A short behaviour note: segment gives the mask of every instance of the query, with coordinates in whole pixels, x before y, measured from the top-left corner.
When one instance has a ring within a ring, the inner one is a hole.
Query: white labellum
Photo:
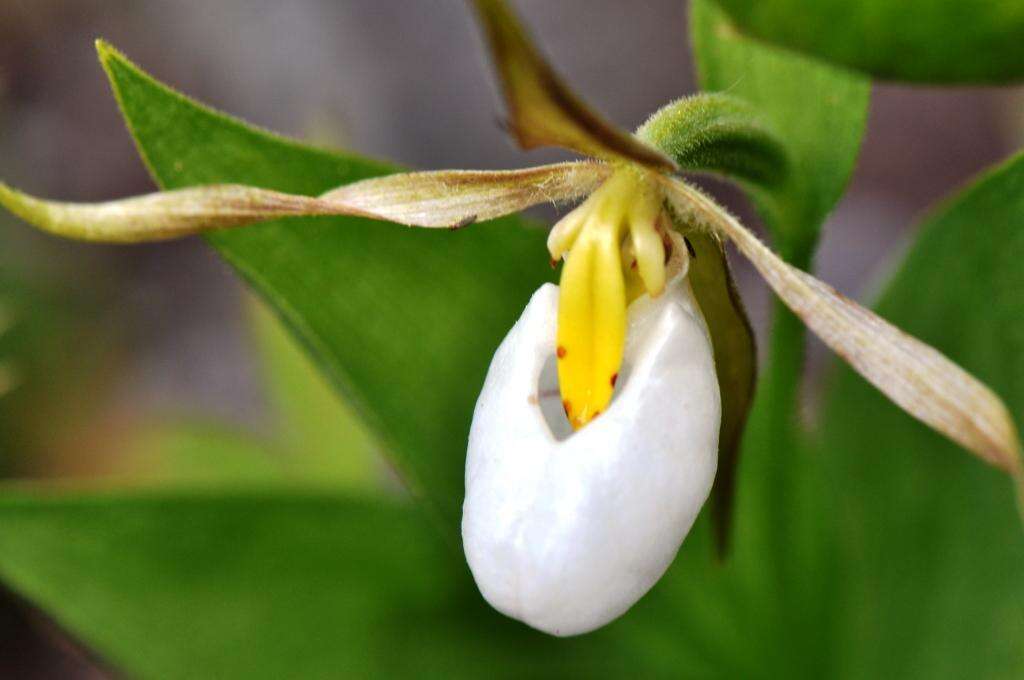
[[[546,364],[550,367],[556,332],[558,288],[548,283],[539,289],[494,356],[476,409],[469,439],[462,530],[466,558],[484,598],[498,610],[545,632],[564,636],[588,632],[620,616],[653,586],[670,564],[709,493],[716,469],[720,413],[720,396],[707,328],[685,276],[677,276],[659,298],[641,297],[630,306],[626,351],[618,393],[605,413],[567,438],[557,439],[542,412],[538,388]]]

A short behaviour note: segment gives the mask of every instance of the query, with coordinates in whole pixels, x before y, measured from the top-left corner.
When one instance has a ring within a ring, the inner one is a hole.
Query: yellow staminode
[[[662,208],[662,193],[648,172],[636,167],[624,166],[552,230],[548,243],[552,258],[559,258],[568,252],[561,278],[556,351],[560,389],[564,408],[572,426],[578,429],[600,414],[610,402],[622,361],[625,341],[627,301],[635,296],[626,281],[639,279],[644,290],[653,296],[660,294],[665,287],[665,251],[659,224]]]

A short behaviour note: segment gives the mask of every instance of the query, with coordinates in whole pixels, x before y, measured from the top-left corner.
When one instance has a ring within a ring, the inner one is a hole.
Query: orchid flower
[[[710,492],[719,455],[736,449],[749,400],[753,362],[752,339],[726,266],[723,244],[731,241],[786,304],[832,349],[904,410],[988,462],[1021,478],[1020,447],[1013,421],[998,396],[938,351],[907,335],[812,276],[787,264],[717,203],[681,177],[672,144],[662,143],[664,128],[687,111],[687,100],[666,108],[633,135],[606,122],[572,93],[535,48],[518,20],[500,0],[474,0],[509,108],[509,128],[522,147],[561,146],[587,159],[512,171],[445,171],[404,173],[347,184],[316,198],[236,185],[204,186],[97,204],[68,204],[37,199],[0,183],[0,204],[46,232],[81,240],[122,243],[161,240],[289,216],[354,215],[419,227],[461,228],[543,203],[584,200],[553,227],[547,244],[552,262],[564,260],[559,287],[547,284],[537,291],[495,355],[475,410],[468,447],[463,530],[465,554],[482,594],[494,607],[539,629],[563,636],[592,630],[622,614],[655,584],[672,560]]]

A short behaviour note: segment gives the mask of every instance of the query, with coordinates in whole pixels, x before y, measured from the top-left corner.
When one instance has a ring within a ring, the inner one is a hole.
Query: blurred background
[[[125,131],[93,49],[94,38],[106,38],[154,76],[211,105],[264,127],[310,141],[418,167],[508,168],[561,158],[553,152],[521,153],[499,128],[500,108],[476,32],[460,0],[219,0],[0,0],[0,178],[38,195],[92,202],[154,189]],[[102,247],[60,242],[0,214],[0,473],[7,477],[118,477],[140,469],[142,441],[157,423],[225,423],[241,432],[259,434],[272,426],[281,405],[266,396],[267,368],[260,356],[268,324],[232,273],[197,239],[156,246]],[[876,85],[864,149],[849,191],[828,223],[815,265],[822,278],[854,297],[867,298],[899,259],[917,220],[932,203],[1024,143],[1024,88],[933,88]],[[696,91],[687,40],[685,0],[651,0],[641,4],[612,0],[518,0],[518,6],[558,68],[579,91],[611,119],[632,129],[665,102]],[[0,592],[0,677],[108,677],[108,671],[12,594]],[[766,329],[769,295],[742,263],[734,259],[750,312],[762,337]],[[812,420],[827,355],[817,344],[811,347],[805,417]],[[734,191],[701,179],[749,222],[756,221]]]

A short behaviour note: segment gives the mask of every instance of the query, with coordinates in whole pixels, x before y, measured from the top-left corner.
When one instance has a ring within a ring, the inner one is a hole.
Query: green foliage
[[[260,365],[275,424],[275,440],[281,450],[281,461],[291,474],[303,478],[312,478],[339,488],[361,491],[378,487],[384,470],[379,447],[366,427],[348,404],[342,401],[296,340],[264,304],[253,298],[248,306],[251,325],[259,353]]]
[[[143,427],[130,449],[125,465],[113,471],[114,480],[129,485],[192,487],[198,486],[239,487],[314,486],[366,495],[382,491],[385,471],[375,442],[349,406],[342,402],[303,350],[269,309],[253,297],[246,303],[268,402],[269,420],[256,434],[212,422],[157,422]]]
[[[163,423],[144,429],[129,448],[128,462],[113,473],[113,480],[128,485],[193,488],[198,487],[238,487],[275,485],[285,479],[284,461],[279,451],[252,436],[218,424],[185,422]]]
[[[623,657],[601,637],[565,642],[525,629],[490,610],[463,576],[464,566],[421,518],[406,508],[346,500],[333,494],[283,492],[164,492],[157,494],[28,494],[7,489],[0,500],[0,573],[5,581],[49,610],[61,624],[80,635],[119,670],[143,678],[420,677],[565,677],[568,672],[585,677],[622,668]]]
[[[740,30],[755,38],[817,56],[880,78],[936,83],[998,83],[1024,79],[1024,4],[1016,0],[815,0],[716,0],[729,14]]]
[[[110,329],[100,328],[91,320],[98,306],[88,291],[76,290],[72,282],[61,276],[53,276],[45,283],[21,269],[16,262],[0,262],[0,471],[8,475],[15,470],[31,470],[43,458],[57,454],[55,449],[78,427],[94,418],[108,388],[116,359],[119,338]],[[82,399],[83,393],[92,395],[92,399]]]
[[[788,669],[768,656],[770,640],[747,639],[758,610],[735,598],[724,573],[704,558],[711,553],[705,526],[690,537],[685,555],[634,613],[591,635],[559,640],[531,630],[490,610],[469,578],[463,561],[412,508],[367,500],[353,501],[334,492],[291,489],[130,492],[32,492],[7,488],[0,495],[0,578],[51,613],[60,624],[91,646],[118,669],[140,678],[413,677],[667,677],[685,669],[691,678],[771,677]]]
[[[820,454],[828,467],[839,504],[835,536],[842,537],[843,591],[839,609],[843,625],[839,660],[850,677],[1017,678],[1024,676],[1024,540],[1009,481],[899,410],[849,370],[843,370],[829,396]],[[1024,258],[1024,154],[984,177],[925,221],[917,243],[879,301],[878,313],[938,348],[994,388],[1018,417],[1024,412]]]
[[[724,13],[710,0],[694,0],[691,9],[691,34],[701,88],[713,92],[727,92],[730,97],[744,101],[765,119],[765,123],[785,146],[789,171],[781,181],[746,185],[782,254],[799,266],[805,266],[822,223],[843,192],[857,156],[866,119],[870,90],[868,80],[819,62],[751,41],[735,32]]]
[[[457,232],[412,229],[355,218],[316,218],[273,222],[211,235],[208,240],[269,304],[310,352],[326,376],[363,417],[412,491],[429,502],[451,536],[457,533],[466,441],[473,407],[491,355],[538,285],[552,276],[545,257],[544,234],[511,218]],[[167,189],[207,183],[241,183],[312,196],[346,183],[387,172],[390,168],[380,163],[309,149],[250,127],[190,101],[148,77],[111,48],[101,45],[99,51],[139,150],[157,181]]]

